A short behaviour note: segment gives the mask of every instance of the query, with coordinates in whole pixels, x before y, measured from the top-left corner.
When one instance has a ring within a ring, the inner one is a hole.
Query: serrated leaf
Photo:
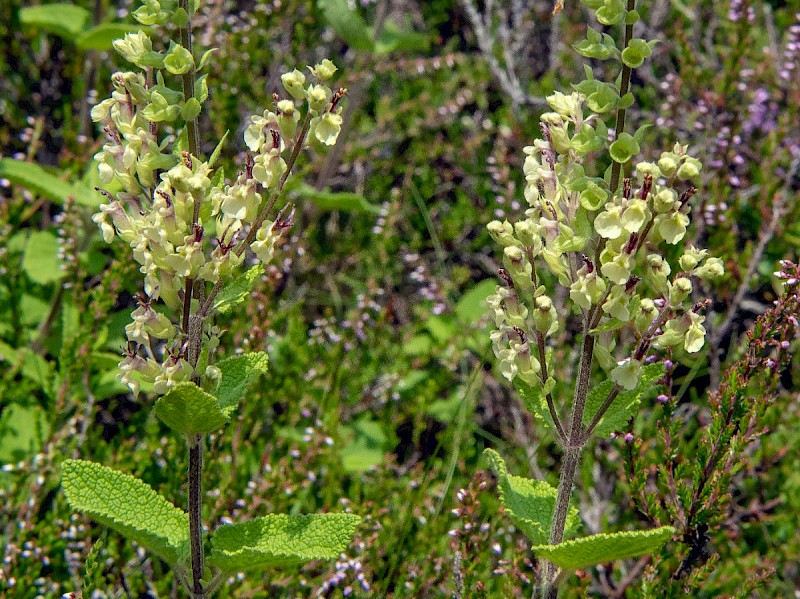
[[[504,461],[498,453],[491,449],[486,449],[484,452],[498,478],[498,489],[505,511],[521,531],[526,535],[533,545],[548,543],[558,490],[544,481],[536,481],[508,474]],[[575,532],[580,522],[577,509],[570,506],[565,523],[565,537]]]
[[[78,48],[84,50],[90,50],[105,51],[113,49],[112,42],[117,39],[124,38],[125,34],[139,31],[144,28],[140,25],[121,23],[103,23],[89,29],[78,36],[75,42]]]
[[[34,231],[28,238],[23,256],[22,267],[29,279],[36,283],[44,285],[55,282],[66,276],[66,272],[62,269],[63,262],[59,256],[59,245],[57,237],[48,231]]]
[[[520,377],[514,377],[513,384],[530,414],[538,421],[547,425],[548,428],[555,430],[555,426],[546,403],[546,398],[541,385],[532,386],[523,381]]]
[[[5,178],[12,182],[61,205],[65,203],[68,197],[73,196],[76,204],[96,208],[101,202],[101,196],[93,191],[81,186],[73,185],[56,177],[37,164],[6,158],[0,158],[0,178]]]
[[[532,549],[537,556],[546,558],[561,568],[567,570],[575,570],[606,562],[635,557],[651,553],[663,545],[675,533],[675,529],[671,527],[663,527],[646,531],[628,531],[616,533],[605,533],[566,541],[557,545],[545,545],[533,546]]]
[[[336,210],[348,212],[368,212],[374,214],[379,214],[381,209],[377,206],[372,204],[363,196],[359,194],[350,192],[332,192],[325,190],[321,191],[315,189],[309,185],[303,184],[297,190],[298,195],[313,202],[323,210]]]
[[[222,374],[220,383],[215,393],[219,406],[224,413],[229,416],[232,411],[241,400],[248,387],[262,374],[266,374],[268,367],[268,355],[262,351],[232,356],[216,364]]]
[[[350,46],[357,51],[370,52],[374,49],[374,43],[365,22],[358,12],[350,8],[347,0],[318,0],[318,6],[323,12],[324,18],[334,31]]]
[[[214,301],[212,308],[222,314],[226,314],[233,308],[245,300],[248,296],[254,284],[264,273],[264,268],[260,263],[244,272],[225,285]]]
[[[318,514],[291,516],[280,514],[273,514],[264,517],[218,528],[211,536],[211,551],[208,564],[227,573],[280,566],[296,565],[312,560],[337,558],[350,542],[361,517],[351,514]]]
[[[216,398],[203,390],[192,382],[183,382],[177,384],[155,403],[154,410],[156,416],[172,429],[185,434],[200,434],[209,433],[221,428],[230,418],[221,408]]]
[[[24,25],[35,27],[62,37],[67,40],[72,41],[82,32],[90,16],[89,12],[83,8],[70,3],[54,3],[37,6],[31,6],[20,9],[19,14],[20,22]]]
[[[470,324],[479,320],[487,311],[487,307],[486,298],[496,290],[497,282],[493,279],[485,279],[474,286],[464,294],[455,306],[454,311],[461,322]]]
[[[627,425],[628,420],[634,415],[641,401],[643,395],[654,390],[656,381],[663,376],[665,371],[663,364],[648,364],[643,366],[640,380],[636,388],[630,391],[621,392],[614,401],[591,434],[601,437],[607,437],[610,433],[623,430]],[[592,387],[587,396],[583,421],[584,427],[590,422],[606,399],[614,384],[611,380],[607,380],[597,385]]]
[[[189,519],[186,513],[155,492],[149,485],[132,476],[89,461],[67,459],[62,466],[62,484],[68,503],[74,510],[85,513],[101,524],[106,525],[157,554],[172,566],[187,554],[189,541]]]

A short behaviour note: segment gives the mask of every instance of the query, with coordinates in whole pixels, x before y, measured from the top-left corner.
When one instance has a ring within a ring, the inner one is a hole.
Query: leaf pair
[[[155,553],[171,566],[189,561],[189,515],[175,506],[139,479],[93,462],[67,459],[62,466],[62,484],[68,501],[72,508],[117,531]],[[352,514],[318,514],[291,516],[280,514],[272,514],[261,518],[220,527],[211,534],[209,565],[227,573],[256,569],[297,564],[316,559],[334,559],[346,548],[361,518]]]
[[[532,543],[532,549],[537,556],[546,558],[564,570],[575,570],[598,564],[642,555],[656,550],[668,540],[675,531],[672,527],[663,527],[646,531],[629,531],[607,534],[600,534],[568,540],[556,545],[547,544],[558,490],[545,482],[527,479],[509,474],[503,460],[498,453],[488,448],[484,453],[497,475],[500,498],[507,514]],[[570,507],[567,516],[564,536],[572,536],[580,524],[578,512],[574,507]]]

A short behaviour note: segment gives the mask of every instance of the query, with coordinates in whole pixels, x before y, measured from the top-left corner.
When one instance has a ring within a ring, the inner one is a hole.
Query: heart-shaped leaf
[[[62,464],[62,485],[68,502],[74,510],[85,513],[98,522],[110,527],[155,553],[172,566],[187,554],[189,539],[189,519],[186,513],[155,492],[149,485],[134,477],[93,462],[69,459]]]

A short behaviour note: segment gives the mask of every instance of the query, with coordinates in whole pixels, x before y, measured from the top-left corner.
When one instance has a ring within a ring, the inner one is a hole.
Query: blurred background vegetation
[[[296,225],[243,312],[222,319],[224,354],[239,348],[269,351],[270,372],[243,406],[238,421],[212,440],[206,469],[207,523],[276,512],[301,513],[350,507],[366,519],[347,555],[337,560],[230,582],[219,596],[324,597],[528,597],[536,567],[522,535],[503,517],[481,451],[493,446],[508,458],[511,472],[557,482],[558,445],[533,421],[493,367],[483,300],[494,287],[499,254],[483,228],[489,220],[523,212],[522,148],[536,139],[545,96],[583,78],[583,61],[570,47],[584,37],[589,12],[574,0],[555,18],[550,0],[485,1],[469,0],[250,1],[205,1],[195,24],[196,47],[217,47],[209,79],[211,95],[201,115],[206,153],[230,130],[222,161],[229,176],[244,167],[243,123],[272,104],[280,72],[330,56],[340,68],[338,83],[349,89],[344,132],[334,151],[305,164],[287,198],[298,206]],[[649,122],[641,158],[651,160],[680,140],[706,165],[688,242],[707,247],[726,262],[726,279],[696,294],[714,299],[705,351],[673,373],[672,400],[666,407],[651,399],[623,434],[598,444],[584,462],[577,499],[588,532],[675,523],[680,488],[713,490],[709,507],[658,555],[581,573],[570,580],[569,596],[791,596],[800,585],[800,472],[796,448],[800,442],[800,362],[795,358],[747,378],[724,373],[747,355],[747,332],[781,294],[773,275],[781,258],[796,258],[800,244],[800,3],[795,0],[640,0],[644,37],[661,40],[651,59],[635,73],[629,131]],[[186,502],[184,445],[151,416],[149,397],[132,397],[113,377],[140,279],[122,244],[106,246],[91,220],[99,133],[88,117],[89,107],[108,94],[111,71],[128,68],[108,47],[109,37],[132,25],[131,2],[77,1],[87,20],[31,18],[30,3],[6,0],[0,9],[0,205],[0,529],[6,550],[0,569],[0,594],[9,597],[58,597],[69,592],[116,597],[166,597],[180,594],[172,575],[160,561],[69,510],[59,487],[59,464],[66,456],[85,457],[141,477],[179,505]],[[52,182],[18,172],[20,162],[38,164],[69,187],[60,195]],[[722,380],[741,413],[727,419],[713,393]],[[566,326],[557,363],[574,364],[574,329]],[[665,458],[673,465],[679,493],[661,485]],[[721,456],[706,469],[709,447]],[[596,64],[596,78],[613,78]]]

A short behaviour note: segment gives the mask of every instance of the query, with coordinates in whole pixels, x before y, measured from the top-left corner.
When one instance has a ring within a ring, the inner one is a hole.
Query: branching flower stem
[[[277,188],[270,197],[268,201],[253,223],[247,235],[234,251],[237,255],[241,255],[252,242],[261,226],[269,215],[278,199],[282,193],[286,182],[295,164],[307,136],[311,120],[310,113],[305,118],[301,129],[294,143],[291,155],[288,160],[286,169],[279,181]],[[202,319],[209,315],[214,300],[222,288],[223,283],[221,279],[214,286],[206,298],[204,303],[198,311],[197,316]]]
[[[549,544],[554,545],[561,543],[563,539],[570,500],[577,470],[582,452],[587,443],[592,430],[596,427],[621,390],[620,385],[614,385],[603,405],[585,430],[583,426],[583,418],[587,399],[594,352],[595,336],[591,331],[595,326],[595,314],[590,310],[584,317],[584,326],[580,365],[569,427],[566,433],[565,453],[562,461],[555,509],[550,532]],[[556,599],[558,590],[558,569],[553,563],[547,562],[544,573],[544,584],[542,596],[546,599]],[[645,352],[654,333],[666,318],[668,312],[666,305],[637,348],[636,355]],[[632,69],[623,63],[619,96],[622,97],[628,93]],[[614,161],[611,174],[610,187],[611,194],[615,193],[619,186],[622,164]],[[618,137],[625,127],[626,108],[619,108],[616,115],[615,136]],[[633,23],[625,25],[623,50],[628,46],[633,36]],[[635,0],[627,0],[627,11],[635,10]],[[552,415],[555,411],[548,399],[548,406]],[[559,428],[559,435],[563,434],[563,430]]]
[[[204,561],[202,506],[203,436],[193,435],[187,439],[189,449],[189,470],[188,474],[189,496],[188,502],[192,580],[191,591],[194,598],[199,599],[206,596],[202,582]],[[192,326],[191,305],[195,284],[194,278],[186,277],[184,291],[182,322],[182,329],[186,337],[190,364],[195,367],[200,353],[191,349],[201,345],[202,326]],[[199,131],[197,117],[187,119],[186,125],[189,155],[200,159]],[[189,17],[186,26],[179,28],[180,44],[191,53],[192,49],[191,16],[188,0],[179,0],[179,7],[184,10]],[[194,67],[181,76],[185,102],[194,97],[195,71]],[[194,201],[192,223],[193,228],[197,226],[203,197],[195,196]]]

